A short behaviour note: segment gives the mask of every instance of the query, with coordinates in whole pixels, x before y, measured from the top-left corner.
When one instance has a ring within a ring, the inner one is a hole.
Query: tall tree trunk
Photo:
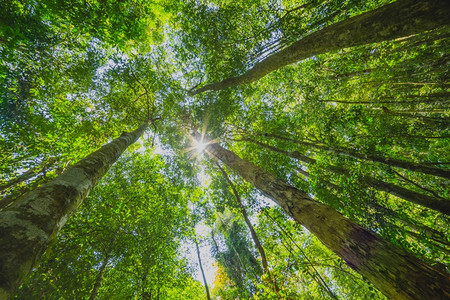
[[[117,235],[120,229],[120,226],[114,233],[110,244],[105,254],[105,256],[100,267],[99,272],[96,278],[95,283],[91,292],[89,300],[95,300],[97,296],[98,292],[99,289],[103,280],[104,273],[106,270],[112,250],[113,250],[115,242],[117,238]]]
[[[129,145],[133,144],[143,133],[148,126],[147,122],[129,134],[124,132],[121,136],[80,161],[56,178],[20,198],[0,213],[0,300],[10,297],[36,265],[43,253],[54,239],[67,220],[82,202],[89,192]]]
[[[374,10],[339,22],[305,36],[290,46],[268,57],[240,76],[225,79],[220,82],[206,85],[196,90],[191,94],[195,95],[208,90],[219,90],[238,85],[251,83],[261,78],[269,73],[282,67],[312,56],[334,51],[345,48],[404,37],[450,24],[447,18],[450,14],[450,3],[446,0],[399,0],[395,2]]]
[[[392,299],[448,299],[450,295],[450,281],[446,275],[426,264],[412,255],[382,239],[375,234],[348,219],[330,207],[313,200],[304,192],[293,187],[269,173],[247,161],[242,159],[232,152],[223,148],[217,144],[208,144],[206,150],[234,170],[263,193],[275,201],[298,223],[304,226],[321,240],[326,246],[340,257],[345,260],[348,265],[371,281],[379,290]]]
[[[443,198],[439,198],[422,194],[402,187],[394,184],[383,181],[367,175],[363,175],[360,179],[368,185],[385,192],[413,203],[421,205],[440,212],[447,215],[450,215],[450,200]],[[310,164],[315,164],[316,160],[308,157],[296,151],[286,151],[264,143],[251,139],[245,139],[245,140],[270,150]],[[349,175],[349,170],[334,166],[330,166],[326,169],[332,172],[344,175]]]
[[[199,247],[198,242],[196,236],[194,236],[194,242],[196,247],[197,257],[198,257],[199,265],[202,276],[204,283],[207,296],[207,300],[211,300],[210,294],[206,278],[202,264]]]
[[[337,147],[332,147],[324,145],[320,145],[313,143],[295,140],[277,135],[267,133],[263,136],[275,138],[304,146],[321,150],[341,155],[349,156],[358,159],[381,163],[389,166],[406,169],[411,171],[424,173],[444,178],[450,179],[450,170],[448,169],[437,168],[435,167],[413,162],[392,158],[385,157],[380,154],[371,154],[361,153],[355,150],[349,148]],[[249,138],[245,138],[241,140],[246,140],[252,142],[257,142]]]
[[[260,254],[263,268],[264,272],[268,275],[270,281],[273,285],[275,291],[279,296],[279,288],[274,278],[273,278],[269,269],[265,251],[261,244],[254,228],[250,221],[246,210],[243,204],[239,194],[236,189],[233,183],[224,169],[220,165],[216,160],[216,164],[222,173],[228,184],[232,190],[239,207],[249,230],[254,243]]]

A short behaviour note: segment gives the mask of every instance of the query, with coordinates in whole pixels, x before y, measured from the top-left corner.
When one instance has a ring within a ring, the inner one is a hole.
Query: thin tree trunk
[[[80,161],[56,178],[20,198],[0,213],[0,299],[5,299],[11,296],[36,265],[40,258],[67,220],[82,202],[89,192],[129,145],[133,144],[143,133],[148,126],[147,122],[129,134],[124,132],[121,136]]]
[[[375,210],[385,217],[388,216],[392,219],[417,231],[423,234],[429,238],[446,246],[450,246],[445,235],[441,232],[435,229],[429,227],[423,224],[417,224],[408,217],[406,216],[400,216],[399,213],[391,209],[378,204],[378,203],[369,202],[367,205]],[[340,187],[328,181],[324,181],[325,185],[329,188],[338,192],[342,189]],[[297,171],[304,176],[309,178],[310,174],[298,167]],[[340,204],[344,201],[339,200]],[[358,204],[353,201],[350,202],[354,203]],[[336,195],[335,198],[339,199]]]
[[[272,277],[271,273],[269,269],[265,251],[261,244],[254,228],[250,221],[246,210],[243,204],[239,194],[236,189],[233,183],[224,169],[220,165],[216,160],[216,164],[222,173],[228,184],[231,188],[245,221],[250,232],[254,243],[260,254],[262,262],[263,270],[268,276],[270,281],[273,285],[276,293],[280,296],[279,293],[279,288],[276,282]]]
[[[108,264],[111,253],[114,247],[115,242],[117,238],[117,235],[120,229],[120,226],[114,233],[111,243],[106,252],[100,268],[93,287],[89,300],[93,300],[97,297],[98,291],[100,287],[103,280],[103,276]]]
[[[450,245],[445,236],[440,232],[434,229],[428,227],[422,224],[418,225],[414,224],[408,217],[401,217],[396,213],[390,209],[379,205],[380,204],[368,202],[370,203],[366,203],[368,206],[374,208],[387,223],[389,227],[401,228],[393,223],[391,223],[397,221],[419,232],[419,233],[414,232],[410,230],[404,229],[400,230],[407,233],[419,243],[423,243],[423,238],[425,235],[428,239],[428,242],[431,243],[445,253],[449,253],[448,246]],[[324,182],[326,186],[338,192],[340,189],[332,183],[328,182]],[[333,195],[340,203],[345,203],[338,196]],[[309,177],[308,173],[304,171],[300,173],[305,176]],[[349,202],[356,204],[351,198]]]
[[[345,260],[348,265],[372,282],[379,290],[392,299],[448,299],[450,295],[450,281],[446,275],[426,264],[410,254],[386,241],[343,216],[335,210],[310,198],[306,193],[293,187],[269,173],[216,144],[210,144],[205,148],[209,153],[219,159],[257,188],[264,194],[276,202],[298,223],[304,226],[321,240],[326,246],[340,257]]]
[[[299,141],[272,134],[267,134],[267,133],[262,136],[275,138],[304,146],[313,148],[337,154],[342,155],[353,157],[359,159],[375,162],[381,163],[389,166],[401,168],[416,172],[420,172],[426,174],[428,174],[440,177],[450,179],[450,170],[446,169],[438,168],[418,163],[406,161],[398,159],[385,157],[379,154],[371,154],[361,153],[355,150],[347,148],[337,147],[333,147],[307,142]],[[245,138],[241,139],[244,141],[257,142],[249,138]]]
[[[428,125],[430,127],[443,127],[447,128],[449,124],[449,119],[447,118],[432,117],[422,116],[424,115],[411,114],[410,112],[404,111],[395,111],[391,110],[384,106],[380,109],[382,109],[384,113],[388,115],[395,116],[403,118],[407,118],[419,120],[424,124]],[[436,113],[445,113],[449,110],[439,110],[441,111],[436,111]],[[421,113],[421,111],[414,111],[417,113]],[[430,112],[428,113],[432,113],[434,112]]]
[[[210,294],[204,271],[202,264],[199,247],[196,236],[194,236],[194,241],[196,248],[197,255],[199,263],[199,265],[204,283],[207,296],[207,299],[210,300],[211,300]]]
[[[101,285],[101,283],[103,279],[103,275],[107,267],[107,265],[109,261],[110,256],[110,252],[108,252],[105,257],[99,270],[99,272],[96,278],[95,284],[94,284],[92,292],[91,292],[89,300],[94,300],[97,296],[98,291]]]
[[[367,175],[361,175],[361,180],[368,185],[385,192],[408,201],[440,212],[447,215],[450,215],[450,200],[445,199],[422,194],[388,182],[383,181]],[[286,151],[264,143],[250,139],[244,139],[267,149],[310,164],[315,164],[316,160],[308,157],[296,151]],[[332,172],[344,175],[349,175],[349,170],[334,166],[329,166],[327,169]]]
[[[45,178],[43,174],[39,176],[29,184],[27,186],[19,188],[12,193],[0,199],[0,211],[5,209],[14,202],[18,200],[18,196],[16,195],[23,195],[28,192],[34,189],[41,184],[43,184],[51,180],[53,178],[46,177]]]
[[[298,249],[301,254],[305,259],[309,265],[313,270],[314,274],[309,273],[311,274],[309,275],[314,278],[318,283],[332,299],[338,299],[334,293],[331,290],[328,285],[317,270],[314,265],[306,254],[303,250],[293,238],[292,235],[285,230],[278,221],[267,213],[265,213],[265,217],[266,216],[275,224],[276,224],[282,234],[289,239],[294,246]],[[285,244],[285,247],[291,254],[295,252],[295,251],[292,246],[288,248]]]
[[[42,172],[45,172],[50,167],[54,164],[54,160],[52,158],[51,160],[44,164],[42,168],[42,164],[25,172],[14,179],[7,182],[2,185],[0,185],[0,191],[2,191],[12,186],[30,179],[31,178],[37,175]]]
[[[339,22],[307,35],[290,46],[268,57],[240,76],[224,79],[223,81],[207,85],[194,91],[192,96],[208,90],[219,90],[238,85],[251,83],[282,67],[312,56],[334,51],[344,48],[384,41],[416,34],[420,32],[448,25],[448,17],[450,13],[450,3],[446,0],[425,0],[421,1],[411,0],[399,0],[374,10]]]

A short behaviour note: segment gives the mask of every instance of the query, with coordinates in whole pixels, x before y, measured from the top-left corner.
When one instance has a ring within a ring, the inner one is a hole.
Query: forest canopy
[[[449,185],[450,173],[449,124],[450,2],[442,0],[345,0],[278,0],[128,0],[120,1],[0,0],[0,299],[413,299],[448,299],[450,295]],[[206,278],[205,265],[207,258],[214,261],[214,278]]]

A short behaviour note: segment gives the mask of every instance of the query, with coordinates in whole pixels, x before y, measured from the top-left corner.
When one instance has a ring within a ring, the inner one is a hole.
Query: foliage
[[[261,261],[231,190],[211,159],[195,150],[188,137],[194,128],[250,161],[335,209],[354,221],[445,272],[449,272],[449,219],[444,213],[422,206],[373,184],[374,180],[401,187],[436,200],[449,200],[448,179],[391,165],[394,159],[447,171],[449,163],[449,122],[448,99],[449,27],[445,27],[396,40],[354,47],[316,56],[273,72],[250,85],[192,96],[187,92],[194,87],[240,74],[271,54],[282,49],[308,34],[347,18],[381,6],[391,1],[270,1],[253,0],[239,1],[59,1],[55,0],[29,1],[7,0],[0,3],[0,211],[11,204],[21,195],[47,182],[111,139],[149,119],[156,120],[147,133],[114,167],[70,219],[59,235],[57,243],[48,249],[39,267],[17,293],[17,298],[73,299],[89,297],[98,278],[101,284],[96,297],[103,299],[198,299],[206,297],[204,289],[192,276],[193,270],[179,252],[192,236],[192,227],[201,222],[212,230],[207,239],[218,267],[212,295],[218,299],[385,299],[375,288],[250,185],[228,170],[266,252],[271,276],[263,273]],[[371,158],[385,159],[385,164]],[[105,272],[99,276],[104,261]],[[280,289],[273,289],[273,279]]]
[[[185,294],[201,296],[203,292],[192,279],[185,261],[177,254],[180,242],[187,233],[187,199],[182,197],[182,184],[178,184],[177,173],[161,174],[160,170],[164,169],[165,164],[158,155],[132,153],[116,164],[107,176],[96,188],[76,214],[72,217],[59,236],[57,243],[46,253],[46,258],[39,268],[19,292],[18,298],[85,298],[89,297],[103,261],[107,256],[107,268],[102,279],[102,285],[98,293],[98,299],[140,299],[152,294],[164,299],[171,299],[171,296],[183,290]]]

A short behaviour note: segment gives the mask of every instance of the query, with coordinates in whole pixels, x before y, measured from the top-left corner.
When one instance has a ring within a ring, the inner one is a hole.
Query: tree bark
[[[196,247],[197,257],[198,257],[199,265],[204,283],[207,296],[207,299],[210,300],[211,300],[210,294],[206,278],[202,264],[199,247],[196,237],[194,235],[194,242]]]
[[[254,228],[250,221],[246,210],[243,204],[239,194],[236,189],[233,183],[224,169],[220,165],[216,160],[216,164],[222,173],[228,184],[231,188],[245,221],[250,232],[254,243],[260,254],[263,268],[264,272],[268,275],[270,281],[273,284],[275,292],[279,295],[279,290],[278,286],[276,282],[272,276],[269,269],[265,251],[261,244]]]
[[[210,144],[205,148],[209,153],[219,159],[257,188],[264,194],[276,202],[298,223],[304,226],[321,240],[324,245],[334,252],[340,257],[345,260],[348,265],[371,281],[379,290],[392,299],[448,299],[450,295],[450,281],[446,275],[424,263],[412,255],[382,239],[375,234],[348,219],[330,207],[313,200],[304,192],[293,187],[249,162],[242,159],[232,152],[223,148],[217,144]]]
[[[447,215],[450,215],[450,200],[443,198],[439,198],[422,194],[388,182],[383,181],[367,175],[362,175],[360,179],[368,185],[373,187],[379,190],[390,194],[405,200],[440,212]],[[296,151],[286,151],[258,141],[250,139],[244,139],[255,144],[270,150],[310,164],[315,164],[316,160],[308,157]],[[332,172],[344,175],[349,175],[349,170],[334,166],[330,166],[326,169]]]
[[[312,56],[334,51],[345,48],[404,37],[450,24],[447,18],[450,14],[450,3],[446,0],[425,0],[421,1],[411,0],[399,0],[374,10],[339,22],[305,36],[290,46],[268,57],[240,76],[225,79],[220,82],[209,84],[192,92],[192,96],[210,90],[220,90],[230,87],[253,82],[282,67]]]
[[[0,213],[0,299],[5,299],[11,296],[27,276],[36,266],[40,258],[67,220],[82,202],[89,192],[129,145],[133,144],[143,133],[148,126],[147,121],[132,133],[124,133],[118,138],[109,143],[80,161],[56,178],[20,198]]]

